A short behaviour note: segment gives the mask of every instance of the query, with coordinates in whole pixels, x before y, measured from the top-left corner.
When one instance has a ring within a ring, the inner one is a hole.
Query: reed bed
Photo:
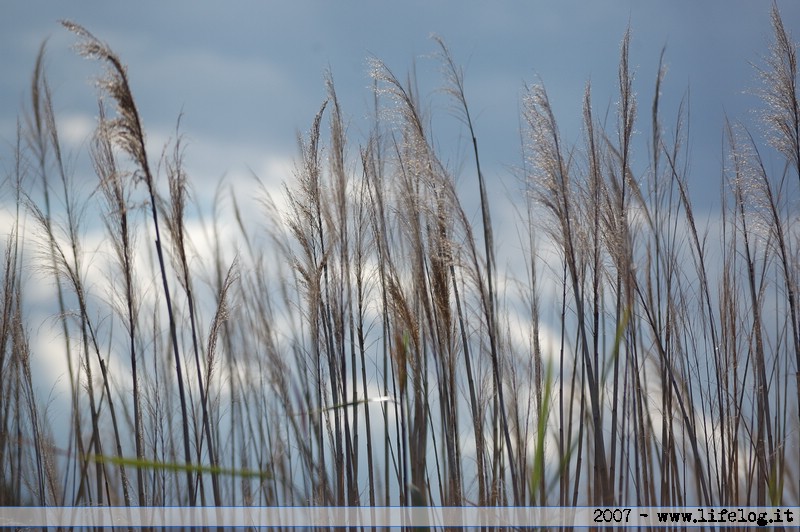
[[[565,143],[544,85],[525,86],[521,107],[521,154],[517,224],[518,251],[497,248],[490,181],[481,165],[480,132],[468,106],[469,83],[444,41],[435,38],[445,88],[469,142],[469,166],[458,175],[444,163],[415,80],[403,81],[378,58],[371,61],[375,105],[371,132],[363,139],[349,133],[331,73],[326,78],[327,96],[299,144],[295,170],[277,196],[255,179],[261,204],[256,224],[241,209],[242,191],[219,189],[212,216],[198,233],[179,127],[171,144],[153,157],[122,58],[83,27],[66,21],[82,53],[106,69],[99,82],[98,124],[89,149],[95,172],[91,194],[77,184],[62,153],[42,46],[32,77],[30,102],[2,187],[11,204],[4,248],[0,364],[0,503],[10,505],[702,505],[796,505],[800,499],[800,422],[797,193],[800,182],[800,125],[796,47],[773,6],[773,43],[760,68],[764,136],[733,120],[719,126],[725,140],[719,217],[705,221],[692,204],[688,103],[665,119],[659,102],[666,70],[659,68],[649,103],[634,94],[628,31],[621,46],[614,114],[598,119],[589,83],[582,102],[583,136],[576,144]],[[32,375],[37,357],[64,363],[67,419],[52,419],[48,399],[36,393]],[[59,343],[37,353],[28,292],[33,281],[49,288]],[[86,241],[87,217],[105,222],[101,246]],[[556,309],[556,323],[542,321],[543,307]],[[228,220],[235,224],[235,244],[223,227]],[[505,273],[497,256],[520,267]],[[542,297],[543,286],[559,294],[553,302]],[[465,207],[466,198],[477,198],[477,213]]]

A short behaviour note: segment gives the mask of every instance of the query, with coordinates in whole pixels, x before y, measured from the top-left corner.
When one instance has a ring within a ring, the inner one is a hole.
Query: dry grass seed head
[[[797,84],[798,75],[797,64],[797,46],[786,31],[776,5],[772,5],[771,18],[775,41],[770,47],[770,54],[764,58],[765,68],[755,67],[763,85],[758,93],[768,107],[761,118],[768,129],[768,136],[770,144],[790,161],[796,169],[800,164],[800,105],[798,101]]]
[[[129,86],[126,67],[109,46],[98,39],[83,27],[70,21],[64,20],[61,25],[79,36],[82,40],[76,47],[80,55],[88,58],[101,60],[107,64],[107,70],[104,76],[97,80],[98,87],[109,95],[117,104],[116,108],[118,117],[107,121],[106,125],[109,133],[115,141],[137,164],[142,170],[148,166],[144,144],[144,134],[132,93]],[[152,179],[147,174],[144,179]],[[153,187],[152,182],[147,185]]]

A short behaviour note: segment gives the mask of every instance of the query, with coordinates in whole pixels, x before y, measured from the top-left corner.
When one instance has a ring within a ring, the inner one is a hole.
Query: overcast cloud
[[[11,144],[21,104],[27,103],[30,76],[39,45],[48,38],[48,70],[66,142],[75,150],[90,133],[97,107],[90,81],[100,73],[98,65],[78,57],[70,47],[76,40],[56,22],[66,18],[83,25],[115,50],[129,66],[130,80],[151,141],[165,140],[173,134],[178,115],[183,112],[182,129],[188,140],[187,163],[196,182],[216,181],[223,175],[278,168],[296,154],[296,133],[307,129],[324,97],[323,73],[331,69],[355,139],[365,134],[371,102],[366,59],[375,55],[402,76],[416,64],[422,96],[431,101],[434,131],[450,118],[433,91],[441,84],[430,34],[442,35],[465,70],[468,100],[476,117],[486,167],[509,187],[515,183],[507,168],[519,164],[519,102],[523,83],[545,83],[567,141],[579,138],[580,100],[586,82],[591,80],[598,110],[614,104],[620,39],[629,23],[632,29],[632,65],[636,70],[641,113],[647,115],[661,48],[666,46],[667,81],[663,93],[666,119],[689,90],[692,120],[693,191],[699,201],[717,201],[723,114],[753,123],[751,108],[758,102],[745,92],[757,85],[751,63],[757,62],[771,39],[768,2],[561,2],[557,4],[508,2],[245,2],[199,5],[194,2],[66,3],[33,1],[6,3],[0,22],[3,73],[0,83],[0,138]],[[791,1],[778,3],[790,32],[800,22],[800,7]],[[441,143],[449,147],[458,139],[443,125]]]

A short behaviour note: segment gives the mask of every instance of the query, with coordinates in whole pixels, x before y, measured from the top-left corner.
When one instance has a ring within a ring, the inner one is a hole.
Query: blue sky
[[[475,118],[485,166],[507,189],[515,187],[511,168],[520,164],[519,107],[524,84],[542,81],[548,90],[566,141],[579,139],[580,99],[586,82],[592,80],[597,114],[614,107],[620,41],[628,24],[632,29],[631,62],[636,71],[640,116],[637,131],[646,135],[660,48],[666,46],[667,77],[663,96],[665,120],[668,126],[678,101],[688,92],[691,108],[692,188],[697,200],[711,206],[719,194],[720,151],[724,112],[755,127],[755,98],[746,91],[758,85],[751,64],[765,54],[771,37],[768,2],[490,2],[242,2],[200,5],[195,2],[72,3],[34,1],[5,3],[0,23],[3,74],[0,84],[0,137],[5,146],[1,154],[6,163],[22,103],[27,104],[29,81],[39,44],[48,38],[48,72],[67,147],[74,151],[78,168],[97,109],[91,79],[101,72],[99,65],[78,57],[70,47],[76,40],[56,22],[64,17],[83,25],[112,47],[128,65],[133,88],[151,142],[157,146],[173,134],[177,117],[183,111],[182,129],[187,141],[186,161],[196,185],[214,182],[224,175],[234,180],[252,170],[266,180],[284,180],[296,151],[296,133],[307,130],[324,97],[323,72],[331,69],[349,122],[354,144],[365,139],[371,100],[367,58],[377,56],[402,77],[416,64],[421,92],[430,109],[434,135],[448,154],[446,162],[456,169],[465,161],[464,149],[443,96],[435,91],[442,83],[430,34],[442,36],[465,71],[467,96]],[[800,6],[792,2],[778,3],[789,31],[800,27]]]

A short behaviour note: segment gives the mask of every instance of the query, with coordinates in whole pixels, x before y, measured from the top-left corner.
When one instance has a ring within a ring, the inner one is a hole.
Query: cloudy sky
[[[757,130],[758,99],[751,93],[759,84],[752,64],[759,64],[771,41],[770,2],[730,1],[489,2],[457,1],[308,1],[209,3],[200,7],[194,1],[82,2],[29,1],[4,3],[0,24],[0,64],[0,167],[6,176],[13,167],[13,149],[17,122],[29,106],[29,86],[35,59],[42,42],[47,41],[46,65],[63,141],[76,180],[89,191],[97,185],[86,153],[97,113],[95,80],[102,72],[101,64],[79,57],[72,48],[77,39],[57,22],[65,18],[81,24],[112,47],[126,64],[154,158],[174,133],[179,114],[186,144],[185,161],[199,203],[210,201],[217,183],[224,178],[235,187],[240,198],[252,197],[253,173],[277,190],[282,180],[290,180],[298,133],[307,131],[325,96],[324,72],[331,70],[348,123],[352,154],[367,136],[372,104],[368,61],[372,56],[383,60],[401,80],[414,68],[441,158],[454,173],[470,167],[469,152],[441,88],[443,81],[431,34],[442,36],[465,73],[467,98],[473,114],[493,208],[498,244],[517,247],[512,211],[501,206],[519,190],[514,170],[522,164],[520,141],[520,107],[525,85],[542,82],[546,86],[566,143],[580,140],[581,100],[586,83],[592,81],[596,117],[615,110],[620,41],[629,25],[632,31],[631,59],[639,105],[638,137],[645,146],[659,56],[664,46],[667,75],[662,93],[663,118],[668,128],[682,97],[690,102],[690,185],[697,211],[707,210],[713,220],[719,201],[723,120],[726,115]],[[795,39],[800,38],[800,3],[780,1],[784,23]],[[10,187],[2,187],[0,201],[4,212],[12,212]],[[635,165],[646,166],[647,150],[637,150]],[[464,188],[467,206],[475,186]],[[89,233],[102,240],[102,226]]]
[[[179,113],[187,143],[186,161],[196,185],[249,175],[250,170],[267,180],[284,180],[296,151],[296,134],[307,130],[324,97],[323,73],[330,68],[349,121],[352,142],[364,141],[371,102],[367,58],[379,57],[400,77],[416,67],[421,93],[430,109],[434,135],[442,146],[453,147],[446,162],[456,169],[464,160],[463,140],[446,125],[453,120],[437,88],[442,85],[431,34],[442,36],[465,71],[467,96],[473,112],[487,170],[507,189],[514,187],[513,167],[520,164],[519,111],[524,84],[545,83],[567,142],[579,139],[580,102],[585,83],[591,80],[598,114],[614,106],[620,41],[629,24],[632,29],[631,64],[635,67],[641,119],[636,130],[645,134],[660,50],[666,46],[667,78],[663,93],[666,121],[687,93],[691,107],[692,186],[697,199],[711,206],[718,196],[723,114],[755,124],[752,108],[758,101],[746,91],[758,85],[751,63],[758,63],[771,39],[768,2],[722,1],[633,2],[451,2],[445,1],[363,2],[242,2],[200,5],[191,1],[110,3],[97,1],[74,3],[34,1],[5,3],[0,23],[3,75],[0,79],[0,154],[7,168],[17,118],[27,103],[29,82],[39,45],[47,38],[47,66],[64,141],[74,154],[77,169],[93,125],[97,93],[90,81],[101,72],[100,66],[77,56],[71,48],[76,39],[56,22],[66,18],[81,24],[110,45],[128,65],[131,81],[150,141],[157,146],[173,134]],[[800,36],[800,4],[778,2],[787,28]]]

